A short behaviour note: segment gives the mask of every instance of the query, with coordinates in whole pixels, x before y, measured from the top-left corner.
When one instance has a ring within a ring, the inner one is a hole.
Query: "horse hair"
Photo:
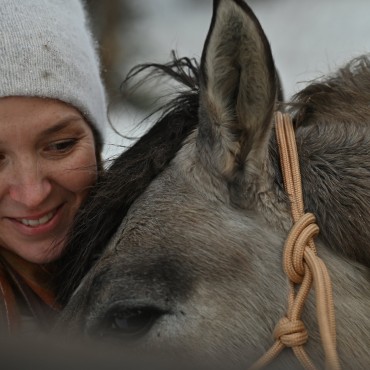
[[[354,59],[336,73],[322,80],[311,83],[294,97],[291,113],[295,116],[297,143],[301,165],[301,174],[304,181],[303,185],[305,206],[307,210],[315,214],[320,228],[320,236],[332,250],[370,267],[369,235],[363,231],[368,229],[367,221],[370,217],[369,201],[370,187],[369,177],[370,171],[370,164],[367,159],[370,145],[368,131],[370,112],[370,61],[368,55]]]

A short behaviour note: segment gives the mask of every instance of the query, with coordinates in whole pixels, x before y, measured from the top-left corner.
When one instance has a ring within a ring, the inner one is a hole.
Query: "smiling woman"
[[[71,221],[86,196],[90,186],[96,181],[96,163],[94,139],[91,129],[82,116],[75,108],[59,101],[38,98],[10,97],[0,99],[0,122],[2,129],[0,136],[0,242],[2,248],[12,252],[31,262],[38,263],[45,263],[55,260],[59,255]]]
[[[0,312],[1,324],[9,332],[26,333],[31,328],[47,328],[50,318],[58,312],[50,282],[55,270],[54,263],[63,251],[66,237],[74,217],[97,178],[106,120],[106,109],[105,94],[100,77],[99,62],[83,8],[78,0],[69,1],[68,4],[58,0],[37,0],[17,2],[10,0],[0,0],[0,209]]]

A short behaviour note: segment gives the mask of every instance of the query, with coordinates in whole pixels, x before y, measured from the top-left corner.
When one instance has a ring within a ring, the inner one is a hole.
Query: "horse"
[[[154,64],[142,65],[133,70],[131,77],[151,68],[161,74],[169,75],[183,85],[179,96],[164,109],[156,124],[132,147],[120,155],[101,177],[76,219],[65,253],[59,262],[61,272],[56,281],[60,303],[65,306],[57,325],[68,333],[109,340],[144,351],[149,348],[162,348],[188,355],[197,354],[216,362],[227,360],[228,368],[247,368],[272,345],[274,327],[287,310],[287,298],[290,284],[282,268],[283,244],[292,226],[289,195],[285,189],[274,130],[276,110],[284,110],[292,116],[301,172],[305,211],[314,213],[320,232],[315,239],[318,254],[328,268],[332,281],[337,330],[337,348],[342,367],[348,369],[366,369],[370,364],[369,272],[370,262],[370,180],[370,60],[366,55],[356,58],[333,74],[312,82],[287,103],[279,101],[279,82],[269,42],[256,16],[243,0],[215,0],[211,23],[199,63],[187,58],[177,59],[165,65]],[[310,292],[302,316],[310,336],[305,347],[317,367],[324,367],[325,358],[316,317],[314,293]],[[299,368],[299,364],[292,352],[287,349],[273,363],[278,369]]]

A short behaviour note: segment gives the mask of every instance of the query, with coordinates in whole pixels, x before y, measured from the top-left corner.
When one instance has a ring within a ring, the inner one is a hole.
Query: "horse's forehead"
[[[141,225],[146,228],[154,225],[169,229],[171,225],[174,229],[182,228],[184,224],[191,224],[198,225],[198,222],[207,219],[210,223],[222,221],[222,212],[229,212],[227,185],[212,177],[202,166],[198,160],[194,141],[190,139],[179,152],[167,168],[150,184],[146,190],[131,207],[127,214],[125,222],[126,226],[122,231],[127,234],[131,231],[131,226],[136,225],[135,230]]]
[[[179,171],[179,169],[170,168],[155,180],[135,203],[131,207],[108,249],[118,250],[123,256],[133,250],[150,251],[146,258],[151,256],[156,258],[161,254],[173,253],[182,258],[193,258],[195,251],[220,257],[220,254],[227,256],[231,264],[235,254],[240,261],[240,255],[245,253],[246,245],[252,245],[257,248],[267,243],[274,244],[273,236],[261,219],[253,212],[231,206],[223,199],[218,198],[209,190],[208,195],[204,187],[200,192],[194,186],[194,180]]]
[[[149,234],[154,237],[158,236],[162,238],[162,232],[167,237],[173,238],[174,234],[180,231],[184,233],[189,232],[193,232],[199,227],[206,229],[207,225],[218,224],[223,220],[222,214],[227,211],[227,206],[221,201],[213,198],[211,190],[208,199],[204,194],[204,186],[200,189],[195,187],[191,175],[187,176],[172,168],[161,175],[152,183],[146,191],[131,207],[124,221],[121,231],[123,240],[137,234],[142,238],[145,234]],[[191,227],[191,229],[183,230],[187,227]]]
[[[256,212],[246,210],[230,204],[227,183],[209,173],[199,161],[195,140],[196,131],[188,139],[167,168],[153,180],[146,190],[132,205],[115,236],[107,249],[115,251],[130,263],[137,258],[142,260],[159,259],[170,254],[183,261],[187,260],[196,265],[206,264],[201,268],[206,271],[210,260],[222,260],[226,269],[230,270],[237,263],[248,263],[248,246],[255,248],[264,248],[266,244],[273,245],[279,242],[260,218]]]
[[[151,211],[160,212],[161,219],[172,216],[175,212],[180,212],[184,214],[188,211],[204,209],[204,213],[216,202],[227,203],[228,197],[228,190],[227,185],[221,179],[215,179],[201,163],[198,152],[196,143],[197,129],[193,133],[188,136],[181,148],[165,170],[155,178],[145,191],[131,207],[127,214],[140,213],[142,217],[151,219]],[[181,203],[181,208],[174,206]]]

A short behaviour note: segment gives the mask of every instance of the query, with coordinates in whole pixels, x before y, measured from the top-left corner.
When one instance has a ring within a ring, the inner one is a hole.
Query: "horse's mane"
[[[181,147],[183,141],[197,125],[198,103],[198,66],[195,61],[187,58],[178,59],[173,54],[173,61],[167,64],[144,64],[134,67],[129,73],[125,83],[142,73],[147,72],[143,79],[151,78],[155,75],[168,75],[183,86],[181,93],[161,108],[162,115],[149,131],[140,138],[135,144],[116,159],[106,172],[102,173],[83,206],[78,213],[68,239],[64,253],[57,262],[57,273],[54,282],[58,300],[62,305],[66,304],[71,294],[91,267],[122,221],[132,203],[140,196],[153,179],[165,168]]]
[[[291,108],[290,111],[295,118],[296,125],[306,125],[310,122],[319,120],[325,117],[325,121],[360,122],[368,122],[370,115],[370,107],[369,103],[370,95],[370,55],[366,54],[352,60],[345,65],[333,74],[310,82],[307,86],[295,95],[289,104]]]
[[[313,82],[296,95],[293,101],[293,113],[297,131],[297,144],[300,155],[302,180],[304,178],[303,190],[306,209],[315,214],[320,228],[320,236],[328,247],[354,261],[370,267],[369,230],[368,223],[370,219],[370,163],[369,159],[370,137],[369,131],[370,117],[370,55],[364,55],[352,60],[334,74]]]

